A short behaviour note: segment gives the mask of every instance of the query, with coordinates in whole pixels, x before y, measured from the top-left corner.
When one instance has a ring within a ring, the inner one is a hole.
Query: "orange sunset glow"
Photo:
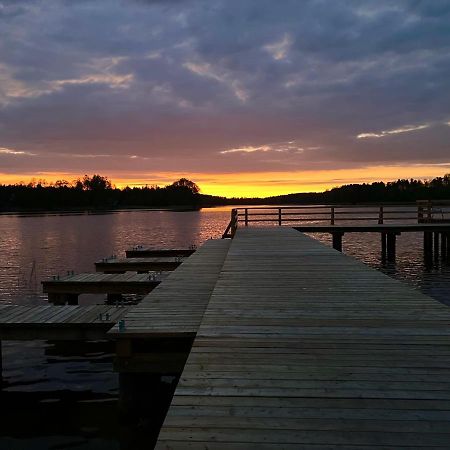
[[[320,171],[274,172],[253,173],[247,172],[236,174],[177,173],[166,172],[161,173],[154,177],[137,177],[130,174],[124,178],[120,173],[107,175],[117,188],[151,185],[165,186],[182,177],[189,178],[198,184],[203,194],[231,197],[265,197],[300,192],[321,192],[344,184],[361,183],[370,183],[378,181],[394,181],[400,178],[430,179],[441,176],[446,171],[450,171],[450,166],[434,165],[420,165],[416,166],[376,166],[363,168]],[[28,183],[34,181],[44,180],[50,184],[63,179],[69,181],[82,177],[84,174],[64,173],[49,173],[45,173],[12,175],[0,174],[0,184]]]

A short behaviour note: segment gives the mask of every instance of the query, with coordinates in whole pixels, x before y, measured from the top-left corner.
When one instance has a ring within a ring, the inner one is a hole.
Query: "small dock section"
[[[96,262],[95,265],[97,272],[110,273],[122,273],[134,271],[140,273],[144,273],[152,271],[173,271],[182,263],[185,257],[170,257],[156,257],[122,258],[106,258]]]
[[[31,340],[38,339],[49,340],[53,339],[70,340],[92,340],[109,338],[105,333],[129,311],[131,307],[120,307],[104,305],[95,305],[85,306],[71,305],[61,306],[47,305],[45,306],[3,306],[0,310],[0,340]]]
[[[49,302],[55,304],[78,304],[78,295],[87,293],[96,294],[107,294],[109,302],[120,298],[121,294],[146,294],[150,292],[168,276],[168,272],[158,272],[139,274],[132,272],[121,274],[84,273],[62,277],[55,277],[51,280],[43,281],[43,292],[48,294]]]
[[[237,229],[204,315],[159,438],[156,449],[264,450],[293,449],[450,448],[450,309],[414,289],[287,227]]]
[[[192,255],[196,250],[196,248],[182,249],[183,248],[175,249],[158,249],[151,247],[137,246],[131,249],[126,250],[126,258],[159,257],[187,257]]]

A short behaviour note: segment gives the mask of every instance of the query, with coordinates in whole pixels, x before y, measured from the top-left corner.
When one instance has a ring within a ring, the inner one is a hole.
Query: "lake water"
[[[120,424],[117,415],[118,376],[112,370],[113,345],[105,342],[82,342],[3,342],[3,364],[4,386],[1,394],[0,449],[137,449],[141,446],[133,431]],[[89,272],[94,270],[93,262],[111,254],[124,255],[125,249],[140,244],[148,244],[157,247],[187,247],[200,244],[210,238],[219,238],[229,221],[230,208],[213,208],[189,212],[157,211],[123,211],[101,214],[86,214],[0,215],[0,304],[46,304],[46,297],[41,293],[40,281],[55,274],[65,274],[67,270]],[[350,234],[343,237],[344,252],[392,276],[415,286],[422,291],[442,302],[450,305],[450,267],[447,261],[435,260],[432,265],[424,264],[422,238],[420,233],[405,233],[398,238],[396,263],[385,264],[381,262],[379,234]],[[103,297],[80,296],[80,304],[102,303]],[[314,236],[329,245],[331,240],[326,234]],[[162,382],[161,389],[171,389]],[[148,441],[145,448],[152,448]]]

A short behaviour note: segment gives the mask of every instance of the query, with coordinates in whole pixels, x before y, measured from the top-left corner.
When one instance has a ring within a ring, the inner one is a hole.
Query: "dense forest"
[[[200,188],[194,182],[184,178],[164,187],[156,186],[115,188],[109,178],[96,174],[91,177],[87,175],[70,183],[64,180],[51,183],[36,181],[26,184],[0,185],[0,211],[58,210],[136,208],[143,207],[166,207],[182,209],[196,209],[209,206],[240,204],[289,204],[397,202],[411,202],[430,199],[437,200],[450,199],[450,174],[427,181],[400,179],[389,183],[377,182],[369,184],[352,184],[334,188],[321,193],[297,193],[265,198],[228,198],[200,194]]]
[[[0,211],[30,210],[60,210],[83,209],[108,209],[142,207],[154,207],[199,208],[201,200],[198,186],[191,181],[183,178],[165,187],[152,186],[146,187],[138,187],[119,189],[114,187],[108,178],[96,174],[91,177],[87,175],[70,183],[64,180],[49,184],[42,180],[26,184],[0,185]]]
[[[266,199],[266,203],[274,204],[313,203],[359,203],[382,202],[386,203],[393,202],[414,202],[418,200],[445,200],[450,199],[450,174],[447,174],[442,177],[438,177],[428,181],[417,180],[413,179],[401,179],[391,182],[376,182],[369,184],[353,184],[345,185],[331,189],[321,193],[304,193],[284,195]]]

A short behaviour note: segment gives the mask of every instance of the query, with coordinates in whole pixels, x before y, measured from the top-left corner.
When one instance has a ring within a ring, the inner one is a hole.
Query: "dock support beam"
[[[382,232],[381,235],[381,255],[382,261],[384,261],[386,260],[387,252],[387,234],[386,232]]]
[[[342,252],[342,240],[344,233],[342,232],[332,232],[332,245],[335,250]]]
[[[392,262],[394,262],[396,258],[396,239],[397,233],[393,232],[389,232],[388,234],[387,232],[387,241],[386,239],[387,247],[387,261]]]

